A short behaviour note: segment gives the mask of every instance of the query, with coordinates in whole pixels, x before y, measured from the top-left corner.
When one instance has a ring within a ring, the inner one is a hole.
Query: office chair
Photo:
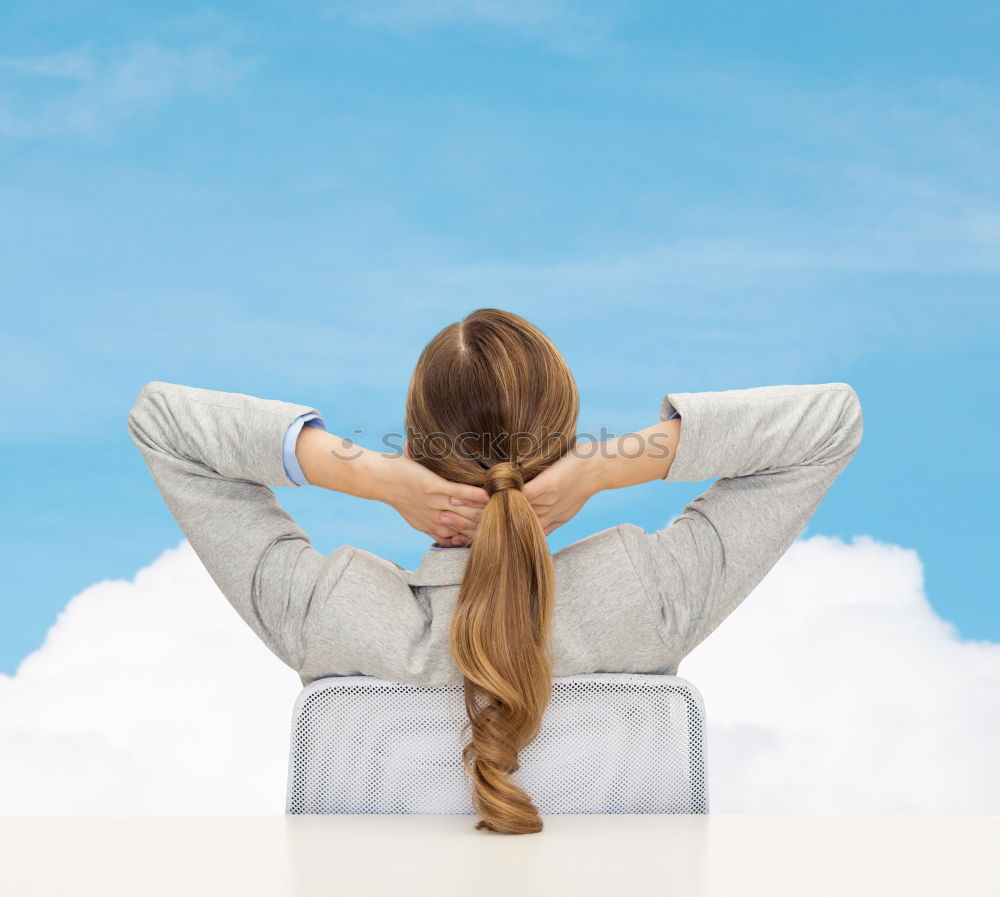
[[[511,777],[532,799],[540,814],[581,813],[708,813],[703,698],[690,682],[676,676],[632,673],[591,673],[554,678],[552,696],[537,736],[519,754],[520,767]],[[302,690],[293,708],[286,808],[289,814],[348,813],[373,814],[473,814],[471,779],[460,761],[466,717],[462,686],[415,686],[368,676],[338,676],[314,680]]]

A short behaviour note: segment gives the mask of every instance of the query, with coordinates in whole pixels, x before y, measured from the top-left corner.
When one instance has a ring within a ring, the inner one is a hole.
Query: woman
[[[538,832],[543,826],[530,797],[511,782],[519,751],[536,736],[556,676],[603,671],[677,673],[678,663],[733,611],[792,544],[861,443],[863,424],[858,396],[847,383],[767,386],[715,392],[667,393],[657,422],[623,440],[576,446],[577,392],[565,360],[543,333],[518,315],[482,308],[440,332],[422,351],[411,381],[406,404],[406,447],[402,456],[360,449],[329,433],[317,409],[304,405],[156,381],[145,384],[129,415],[129,429],[171,512],[221,591],[269,648],[307,683],[323,676],[362,674],[427,686],[464,683],[471,737],[462,755],[473,781],[477,828],[513,833]],[[386,502],[415,528],[436,538],[415,572],[350,545],[323,556],[277,502],[270,487],[308,484]],[[549,555],[545,535],[571,518],[595,492],[659,479],[688,482],[719,478],[666,528],[650,533],[628,522],[600,532]]]

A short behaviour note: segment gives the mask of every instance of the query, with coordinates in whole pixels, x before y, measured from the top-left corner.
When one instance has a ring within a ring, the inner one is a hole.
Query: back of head
[[[476,827],[507,833],[540,832],[542,821],[530,797],[509,780],[519,767],[517,753],[537,735],[552,689],[552,662],[549,639],[555,594],[555,574],[542,526],[520,488],[574,446],[578,409],[577,388],[565,360],[542,332],[519,316],[497,309],[480,309],[441,331],[423,350],[411,380],[406,406],[406,428],[411,457],[448,480],[484,487],[490,495],[472,543],[450,631],[451,652],[464,677],[465,704],[471,735],[462,755],[474,785],[473,802],[481,820]]]

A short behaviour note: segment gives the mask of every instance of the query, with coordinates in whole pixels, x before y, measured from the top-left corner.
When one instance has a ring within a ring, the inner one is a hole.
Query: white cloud
[[[47,634],[44,644],[21,663],[14,677],[0,676],[0,815],[282,813],[291,709],[301,684],[296,674],[270,653],[228,605],[185,539],[137,574],[134,581],[108,580],[93,584],[72,599]]]
[[[175,95],[212,92],[226,87],[244,74],[248,62],[235,59],[223,46],[207,45],[176,49],[149,43],[139,43],[129,47],[100,55],[90,50],[77,50],[42,56],[0,58],[0,85],[4,98],[0,104],[0,138],[23,139],[70,135],[94,136],[103,132],[109,124],[123,117],[157,105]]]
[[[959,640],[954,627],[935,614],[924,593],[922,568],[917,552],[859,536],[850,543],[819,535],[797,541],[747,600],[680,665],[679,674],[697,685],[705,698],[709,721],[709,766],[715,813],[998,813],[1000,807],[1000,644]]]
[[[851,543],[818,535],[798,542],[727,622],[681,664],[680,674],[694,682],[705,697],[710,721],[709,754],[713,812],[1000,813],[1000,772],[995,761],[1000,743],[1000,644],[959,640],[952,626],[936,616],[924,596],[921,565],[915,552],[858,536]],[[291,708],[300,687],[298,676],[270,654],[226,603],[185,540],[138,573],[134,581],[101,581],[72,598],[40,648],[22,663],[14,677],[0,676],[0,815],[282,813]]]

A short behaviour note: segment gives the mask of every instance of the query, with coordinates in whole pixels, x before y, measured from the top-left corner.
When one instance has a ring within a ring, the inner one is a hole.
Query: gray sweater
[[[651,533],[629,522],[601,531],[554,553],[557,587],[552,636],[555,676],[601,671],[677,673],[679,663],[737,607],[793,543],[861,442],[864,421],[856,391],[844,382],[810,385],[780,385],[711,392],[668,393],[662,401],[660,420],[681,411],[681,436],[666,481],[695,482],[718,478],[666,528]],[[415,572],[358,547],[343,546],[326,555],[314,550],[307,535],[280,506],[270,486],[293,486],[282,463],[282,441],[288,424],[312,406],[155,381],[145,384],[129,414],[128,427],[172,515],[226,599],[273,653],[298,673],[303,685],[323,676],[363,674],[411,684],[450,685],[463,681],[448,648],[449,625],[469,549],[427,551]]]

